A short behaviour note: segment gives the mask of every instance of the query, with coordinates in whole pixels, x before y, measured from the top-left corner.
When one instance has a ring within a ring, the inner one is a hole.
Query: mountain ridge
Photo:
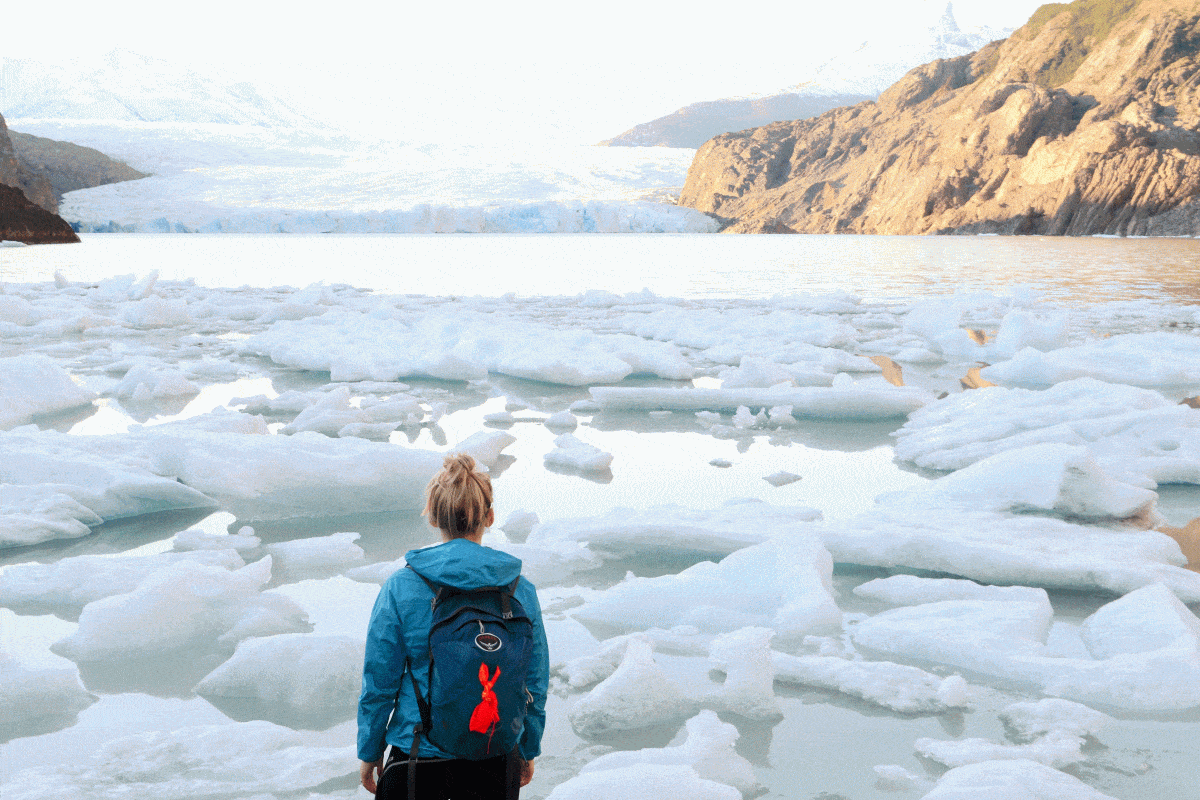
[[[1200,216],[1200,83],[1200,0],[1077,0],[1043,7],[1007,39],[970,54],[917,67],[873,101],[812,118],[718,136],[699,148],[679,202],[722,218],[732,232],[989,233],[1193,235]]]

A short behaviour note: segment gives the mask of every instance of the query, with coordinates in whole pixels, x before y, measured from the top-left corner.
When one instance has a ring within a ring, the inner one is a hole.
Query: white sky
[[[698,100],[777,90],[804,79],[804,67],[856,46],[874,31],[939,16],[946,0],[803,0],[760,6],[709,2],[667,3],[656,0],[624,0],[427,3],[343,2],[301,5],[244,0],[212,0],[199,4],[64,0],[49,7],[31,0],[16,0],[3,11],[7,29],[0,55],[59,62],[75,55],[97,55],[117,47],[177,61],[215,64],[293,89],[346,117],[367,124],[410,124],[436,116],[452,126],[484,119],[527,128],[531,121],[593,142]],[[960,26],[1018,27],[1040,3],[1029,0],[957,0],[953,6]]]

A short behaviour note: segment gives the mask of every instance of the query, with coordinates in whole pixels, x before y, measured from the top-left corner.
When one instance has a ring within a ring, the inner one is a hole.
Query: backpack
[[[421,734],[436,747],[459,758],[478,760],[510,753],[517,745],[532,696],[525,687],[533,640],[532,622],[514,594],[520,578],[505,586],[466,590],[440,585],[417,573],[433,592],[429,647],[429,681],[423,693],[409,664],[405,664],[412,683],[422,721],[415,726],[409,765],[410,795],[413,790],[416,758]]]

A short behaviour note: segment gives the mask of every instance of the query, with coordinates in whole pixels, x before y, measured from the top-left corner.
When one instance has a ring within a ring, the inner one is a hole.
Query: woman
[[[494,523],[490,476],[475,470],[475,461],[468,455],[451,455],[427,487],[425,515],[441,532],[442,543],[406,553],[408,568],[396,571],[381,588],[371,617],[366,644],[363,683],[358,712],[358,748],[361,784],[380,799],[409,797],[409,757],[416,737],[415,797],[425,800],[508,800],[531,780],[545,722],[545,704],[548,681],[548,650],[535,586],[520,576],[521,560],[481,544],[484,531]],[[532,624],[532,642],[525,680],[529,700],[522,729],[512,752],[480,760],[459,758],[413,732],[423,722],[414,686],[429,687],[429,642],[434,591],[430,584],[464,591],[515,584],[514,597]]]

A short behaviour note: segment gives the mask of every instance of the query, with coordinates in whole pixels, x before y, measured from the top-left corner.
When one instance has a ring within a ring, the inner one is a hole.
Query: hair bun
[[[448,472],[460,472],[470,473],[475,471],[476,462],[472,456],[461,453],[456,453],[445,456],[443,467]]]

